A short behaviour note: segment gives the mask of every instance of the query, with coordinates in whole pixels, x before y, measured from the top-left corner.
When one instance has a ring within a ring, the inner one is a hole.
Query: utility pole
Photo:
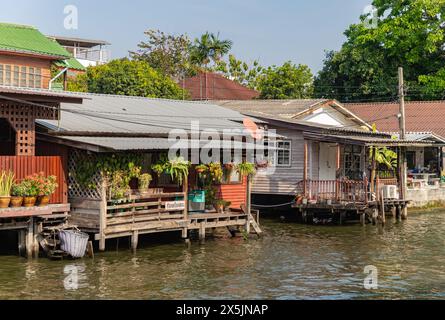
[[[402,143],[406,138],[406,129],[405,106],[405,94],[404,81],[403,68],[399,67],[398,71],[399,83],[399,114],[399,136]],[[406,146],[400,146],[399,159],[399,169],[400,191],[400,200],[406,200],[407,176]],[[407,218],[407,207],[403,206],[401,214],[403,220]]]

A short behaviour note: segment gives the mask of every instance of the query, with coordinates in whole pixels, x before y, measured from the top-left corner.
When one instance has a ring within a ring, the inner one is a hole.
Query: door
[[[320,143],[319,146],[320,150],[319,151],[319,180],[336,180],[337,151],[337,144],[327,143]]]

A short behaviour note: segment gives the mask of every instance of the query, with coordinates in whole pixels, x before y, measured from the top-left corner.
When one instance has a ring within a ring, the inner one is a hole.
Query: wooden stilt
[[[34,243],[34,219],[35,218],[31,217],[28,223],[28,227],[26,237],[26,249],[28,259],[33,257]]]
[[[18,251],[20,256],[23,255],[26,249],[26,230],[22,229],[20,230],[18,230]]]
[[[131,237],[131,242],[132,250],[135,251],[137,250],[138,242],[139,233],[138,231],[134,231],[132,236]]]
[[[89,241],[87,245],[87,247],[86,252],[89,257],[94,259],[94,253],[93,242],[91,241]]]
[[[403,220],[407,220],[408,218],[408,213],[407,206],[405,205],[403,205],[401,215],[401,219]]]
[[[396,217],[399,222],[401,219],[401,206],[399,205],[397,205],[396,212]]]
[[[376,225],[378,216],[378,209],[377,207],[373,210],[372,219],[372,224],[375,225]]]
[[[206,233],[205,229],[205,225],[204,223],[200,223],[199,234],[199,239],[202,243],[203,242],[205,241]]]
[[[383,190],[382,188],[381,197],[381,223],[384,225],[386,222],[385,204]]]
[[[38,239],[39,234],[42,232],[43,228],[41,224],[42,223],[36,223],[34,220],[34,225],[33,244],[33,256],[36,258],[40,257],[39,256],[39,251],[40,247]]]
[[[366,215],[364,211],[360,213],[360,222],[362,226],[365,226],[366,222]]]
[[[106,182],[103,180],[101,184],[101,196],[100,213],[99,211],[100,217],[100,223],[99,230],[100,234],[99,245],[99,250],[101,251],[105,251],[106,241],[105,231],[107,224],[107,201]]]

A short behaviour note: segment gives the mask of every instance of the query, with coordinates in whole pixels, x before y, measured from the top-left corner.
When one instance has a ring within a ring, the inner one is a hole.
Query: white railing
[[[78,59],[91,61],[99,63],[99,64],[106,63],[110,60],[111,56],[111,54],[109,50],[103,49],[95,49],[85,48],[73,47],[65,46],[65,50],[66,49],[71,53],[72,53],[75,58]]]

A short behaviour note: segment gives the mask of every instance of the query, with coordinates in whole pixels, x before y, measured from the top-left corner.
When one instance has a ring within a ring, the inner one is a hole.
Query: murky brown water
[[[95,259],[86,259],[79,261],[50,261],[46,259],[31,261],[13,256],[0,256],[0,299],[181,299],[238,299],[377,299],[445,299],[445,211],[411,216],[408,221],[400,223],[389,223],[384,229],[372,226],[319,227],[280,222],[276,220],[263,220],[264,235],[260,240],[222,239],[209,240],[203,245],[193,242],[189,250],[182,242],[147,245],[134,255],[126,250],[114,251],[96,255]],[[366,276],[363,272],[366,265],[375,265],[378,269],[379,288],[375,290],[364,290],[363,282]],[[69,289],[75,288],[67,275],[78,274],[78,289]]]

